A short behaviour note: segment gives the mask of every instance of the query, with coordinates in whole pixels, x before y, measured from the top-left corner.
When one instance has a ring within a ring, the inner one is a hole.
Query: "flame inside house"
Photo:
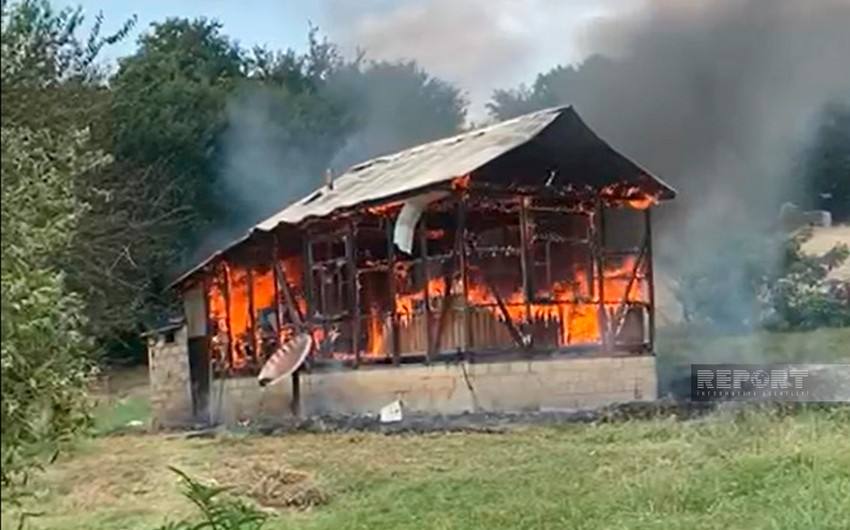
[[[472,347],[482,349],[521,348],[533,345],[555,348],[599,344],[621,336],[628,312],[649,310],[645,248],[630,255],[620,253],[603,260],[592,260],[593,244],[586,231],[593,231],[594,213],[586,207],[566,208],[537,223],[528,222],[526,249],[519,240],[520,224],[515,201],[508,205],[495,205],[503,223],[493,230],[486,221],[482,231],[470,233],[461,259],[456,235],[450,227],[430,228],[451,210],[442,209],[424,217],[415,257],[388,250],[386,236],[377,247],[362,241],[363,258],[352,264],[331,254],[313,253],[326,259],[313,264],[318,272],[311,278],[304,274],[301,260],[296,257],[276,260],[286,285],[278,285],[273,268],[262,262],[253,266],[222,262],[209,282],[208,303],[216,359],[227,371],[254,371],[273,350],[295,334],[298,322],[290,313],[281,291],[288,289],[299,315],[307,315],[307,291],[312,289],[314,302],[324,321],[312,325],[315,342],[320,345],[332,331],[342,337],[338,345],[325,352],[314,352],[314,356],[344,361],[389,359],[396,356],[448,353]],[[388,223],[398,207],[369,211],[376,226]],[[652,198],[626,201],[621,207],[638,213]],[[566,216],[583,218],[584,224],[567,221]],[[355,288],[345,276],[357,277]],[[430,250],[435,257],[421,256]],[[642,328],[636,335],[645,340]],[[356,302],[359,311],[349,311]]]

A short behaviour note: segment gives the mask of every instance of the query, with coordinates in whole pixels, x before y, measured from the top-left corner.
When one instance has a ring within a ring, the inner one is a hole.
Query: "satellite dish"
[[[302,365],[311,349],[314,341],[309,333],[300,333],[288,341],[274,352],[265,363],[258,377],[258,382],[260,386],[265,386],[276,383],[280,381],[293,373]]]

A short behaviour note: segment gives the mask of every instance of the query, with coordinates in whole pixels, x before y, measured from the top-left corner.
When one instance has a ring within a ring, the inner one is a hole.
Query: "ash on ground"
[[[382,423],[377,415],[327,414],[298,418],[293,417],[249,425],[243,428],[262,434],[274,435],[297,432],[320,433],[352,431],[373,432],[389,434],[448,432],[486,432],[498,433],[525,426],[608,422],[669,417],[688,419],[704,415],[717,408],[714,404],[660,400],[662,401],[625,403],[591,410],[560,410],[513,412],[472,412],[449,415],[440,415],[406,412],[400,422]]]

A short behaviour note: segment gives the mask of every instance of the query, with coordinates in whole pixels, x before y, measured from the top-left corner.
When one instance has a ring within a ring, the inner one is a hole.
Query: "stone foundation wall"
[[[400,398],[406,411],[452,414],[470,411],[536,411],[593,408],[619,402],[657,399],[657,385],[654,356],[607,357],[542,359],[514,362],[446,364],[375,367],[329,373],[314,373],[301,375],[301,410],[304,415],[327,413],[375,414],[380,408]],[[211,415],[214,421],[232,425],[245,421],[270,420],[291,414],[292,393],[289,379],[265,389],[259,387],[254,377],[213,381],[210,399]]]
[[[152,427],[157,428],[189,425],[192,421],[192,404],[186,327],[182,327],[173,331],[173,342],[166,342],[167,334],[157,335],[148,338],[148,362],[151,391]]]

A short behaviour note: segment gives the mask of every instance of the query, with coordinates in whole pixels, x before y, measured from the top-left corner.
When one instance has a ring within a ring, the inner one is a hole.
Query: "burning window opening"
[[[318,346],[308,356],[316,362],[370,363],[425,358],[464,351],[555,350],[573,347],[621,344],[634,348],[647,348],[647,316],[651,310],[647,263],[648,244],[635,249],[606,249],[601,246],[597,212],[582,202],[564,205],[558,201],[470,196],[466,201],[466,226],[457,227],[457,201],[453,198],[428,207],[417,225],[410,254],[401,251],[392,244],[393,219],[384,208],[368,208],[359,219],[335,231],[319,232],[306,243],[307,254],[277,259],[283,278],[275,279],[274,266],[258,262],[253,265],[224,261],[216,268],[208,288],[209,319],[212,331],[210,343],[215,375],[254,374],[275,351],[297,334],[299,316],[290,314],[283,292],[288,291]],[[630,200],[625,202],[625,208],[637,212]]]

